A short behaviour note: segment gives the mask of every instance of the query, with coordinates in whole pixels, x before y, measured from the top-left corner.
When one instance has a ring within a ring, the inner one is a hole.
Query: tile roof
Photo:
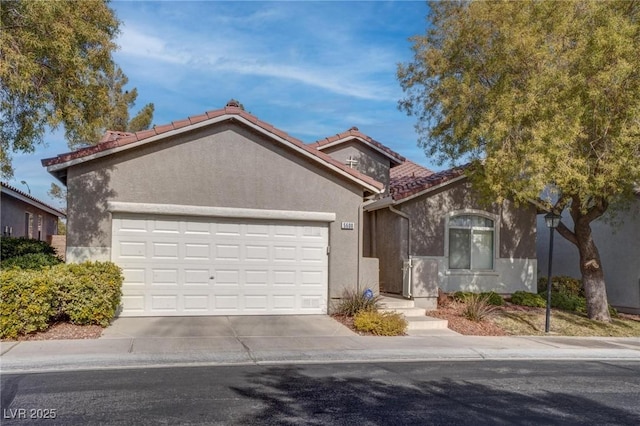
[[[122,137],[125,137],[134,135],[135,134],[131,132],[127,132],[117,131],[107,130],[99,142],[99,143],[111,141],[114,141]]]
[[[25,198],[28,199],[28,203],[33,205],[41,209],[46,210],[51,210],[59,217],[66,217],[65,213],[54,207],[39,200],[28,193],[23,192],[23,191],[4,182],[0,182],[0,186],[2,189],[6,189],[16,193]],[[1,192],[10,193],[11,192],[6,191]]]
[[[237,103],[229,102],[224,108],[193,116],[164,125],[155,126],[151,129],[133,133],[108,131],[97,145],[81,148],[75,151],[62,154],[52,158],[42,159],[42,165],[46,167],[56,166],[118,148],[144,141],[153,137],[193,126],[199,123],[218,118],[232,120],[239,118],[243,119],[276,137],[282,138],[294,146],[311,154],[322,162],[327,163],[356,179],[380,190],[384,189],[384,184],[345,165],[326,154],[310,146],[250,114],[237,106]]]
[[[382,152],[396,163],[401,163],[405,161],[404,157],[372,138],[360,132],[357,127],[351,127],[349,130],[315,142],[308,145],[321,151],[325,147],[348,142],[354,139],[358,139]]]
[[[465,165],[438,172],[432,172],[414,163],[410,164],[402,165],[391,169],[390,193],[394,201],[399,201],[459,177],[463,176],[469,165]],[[401,170],[393,170],[401,167]]]

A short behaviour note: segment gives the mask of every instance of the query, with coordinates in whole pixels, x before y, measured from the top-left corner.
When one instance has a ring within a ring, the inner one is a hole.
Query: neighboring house
[[[414,171],[416,177],[432,174],[353,128],[342,134],[308,145],[265,123],[230,102],[225,108],[132,134],[109,132],[100,144],[42,161],[47,170],[68,186],[67,261],[111,260],[122,266],[125,276],[122,316],[177,315],[215,315],[322,314],[329,312],[332,301],[343,297],[345,290],[360,291],[368,287],[378,291],[379,276],[384,276],[384,290],[395,292],[402,281],[401,263],[395,276],[388,266],[397,260],[383,258],[386,239],[392,244],[402,236],[396,233],[385,235],[372,228],[372,218],[379,216],[379,227],[384,224],[384,212],[392,213],[392,207],[369,212],[372,205],[388,201],[395,168]],[[525,220],[506,215],[504,207],[477,214],[495,221],[493,237],[497,251],[495,262],[476,271],[476,252],[472,252],[473,266],[465,271],[470,278],[490,274],[493,280],[470,279],[478,289],[508,290],[535,282],[535,258],[520,261],[528,256],[527,245],[535,245],[535,213],[525,209]],[[419,220],[413,220],[412,231],[421,234],[412,241],[429,241],[432,229],[418,229]],[[472,200],[464,197],[453,213],[469,212]],[[411,256],[445,256],[421,250],[416,244]],[[516,233],[523,239],[513,246],[506,242],[515,239],[517,225],[527,228]],[[504,270],[501,261],[512,254],[509,272]],[[508,276],[520,277],[519,283],[502,284]],[[447,280],[448,290],[457,285]],[[421,200],[421,194],[406,199]],[[468,228],[475,238],[475,228]]]
[[[436,173],[405,159],[352,127],[348,132],[311,144],[364,173],[373,175],[389,188],[381,197],[365,204],[363,208],[363,256],[379,259],[379,285],[382,292],[400,294],[414,299],[418,307],[435,308],[438,288],[446,292],[465,291],[495,291],[501,293],[510,293],[520,290],[530,291],[536,288],[536,209],[530,205],[517,208],[507,200],[501,205],[483,206],[474,194],[461,167]]]
[[[3,236],[20,237],[30,238],[50,242],[51,236],[57,234],[58,224],[58,220],[65,217],[65,214],[59,210],[6,183],[1,182],[0,217],[0,227]]]
[[[640,314],[640,192],[638,192],[635,201],[631,203],[629,209],[617,212],[613,220],[599,219],[592,223],[592,235],[599,252],[604,273],[609,303],[622,312]],[[566,275],[581,278],[578,248],[555,232],[552,265],[552,272],[553,276]],[[546,276],[548,272],[549,242],[550,231],[545,224],[543,215],[539,215],[538,220],[538,242],[537,249],[539,272],[540,276]],[[574,226],[569,212],[563,212],[562,220],[570,229]]]

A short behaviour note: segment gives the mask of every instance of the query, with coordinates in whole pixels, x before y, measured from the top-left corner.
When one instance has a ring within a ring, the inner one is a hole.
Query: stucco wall
[[[446,291],[486,291],[493,290],[503,293],[510,293],[514,291],[534,289],[536,280],[536,211],[531,205],[518,208],[507,200],[501,205],[484,206],[474,195],[470,183],[460,182],[400,204],[395,207],[411,218],[410,245],[411,256],[430,266],[424,269],[424,277],[416,276],[414,270],[414,292],[419,288],[425,288],[425,294],[432,294],[432,287],[427,281],[438,275],[438,287]],[[475,212],[487,212],[494,218],[496,226],[496,246],[493,271],[472,272],[448,271],[448,254],[446,250],[446,218],[449,213],[466,211],[471,214]],[[400,216],[387,210],[377,211],[378,224],[377,245],[378,252],[391,252],[389,258],[380,261],[381,282],[393,282],[392,286],[383,286],[398,292],[402,290],[402,254],[396,253],[406,251],[400,242],[406,234],[395,228],[407,221]],[[413,296],[420,297],[419,293]]]
[[[81,260],[86,257],[109,259],[111,243],[111,220],[105,204],[109,201],[302,211],[336,212],[336,221],[329,225],[329,237],[331,249],[329,260],[329,293],[332,298],[341,296],[344,288],[351,288],[357,284],[358,264],[358,232],[340,230],[341,221],[354,222],[358,230],[358,213],[363,191],[355,185],[266,138],[239,125],[226,123],[119,153],[103,159],[73,166],[68,171],[68,224],[67,255],[68,261]]]
[[[324,152],[343,164],[347,164],[347,159],[352,158],[358,161],[354,168],[380,182],[385,184],[385,189],[388,190],[389,182],[390,159],[371,149],[359,142],[353,141],[323,149]]]
[[[619,212],[613,222],[601,218],[592,223],[592,234],[601,257],[601,261],[604,272],[609,303],[623,311],[640,313],[640,198],[628,210]],[[554,238],[554,248],[552,264],[552,272],[553,276],[564,275],[581,278],[578,249],[556,232]],[[549,242],[550,232],[544,221],[544,215],[539,215],[537,223],[538,231],[538,259],[539,275],[547,277],[548,272]],[[565,211],[562,215],[562,221],[572,230],[573,224],[570,214]]]
[[[16,199],[3,193],[0,205],[0,232],[4,233],[5,226],[13,227],[12,237],[23,237],[27,236],[25,232],[26,226],[25,213],[28,212],[33,215],[33,233],[32,238],[47,241],[49,236],[57,233],[57,217],[32,205]],[[38,234],[38,215],[42,215],[43,221],[40,236]]]

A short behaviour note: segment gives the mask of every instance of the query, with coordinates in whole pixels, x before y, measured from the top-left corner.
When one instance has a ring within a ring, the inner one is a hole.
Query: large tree
[[[5,177],[12,176],[11,152],[33,152],[42,139],[47,128],[56,128],[63,125],[70,147],[95,143],[114,117],[120,114],[122,102],[127,109],[135,100],[136,92],[123,93],[122,88],[127,79],[113,62],[112,55],[117,46],[114,41],[119,29],[119,23],[106,1],[98,0],[69,1],[3,0],[0,5],[0,174]],[[142,109],[145,115],[153,112],[153,106],[148,105]]]
[[[438,154],[440,161],[472,161],[470,177],[480,192],[497,200],[508,197],[523,203],[533,201],[542,209],[558,213],[568,208],[574,225],[560,224],[558,232],[577,247],[589,318],[610,321],[603,270],[598,251],[591,234],[591,224],[620,200],[630,196],[640,177],[640,5],[637,1],[457,1],[431,3],[426,34],[413,37],[414,60],[398,66],[398,78],[406,94],[399,107],[417,118],[421,144],[428,156]],[[550,186],[558,197],[540,197]]]

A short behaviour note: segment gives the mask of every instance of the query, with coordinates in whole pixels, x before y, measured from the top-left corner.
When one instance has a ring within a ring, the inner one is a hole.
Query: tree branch
[[[558,233],[568,241],[577,246],[578,244],[577,238],[574,232],[573,232],[562,222],[560,222],[557,228]]]

